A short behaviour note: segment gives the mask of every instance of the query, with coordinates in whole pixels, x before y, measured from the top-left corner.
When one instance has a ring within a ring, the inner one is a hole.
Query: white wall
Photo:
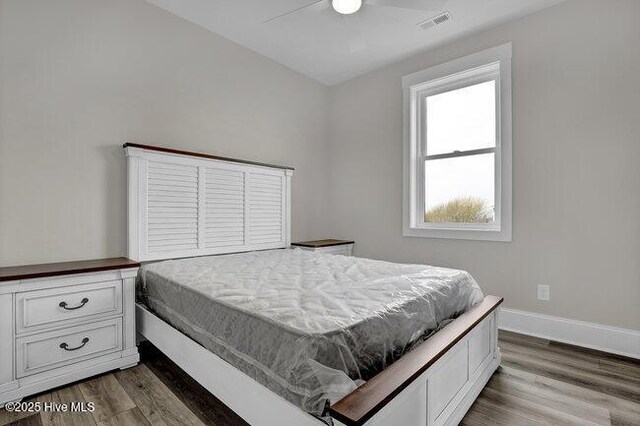
[[[293,236],[297,239],[311,237],[324,214],[326,186],[327,87],[140,0],[1,0],[0,7],[0,266],[124,255],[126,251],[126,170],[122,143],[128,141],[177,147],[296,167],[293,190]]]
[[[356,255],[405,262],[419,262],[468,269],[488,293],[504,295],[508,307],[640,330],[640,115],[640,1],[571,0],[525,18],[465,38],[331,88],[330,131],[330,219],[335,236],[356,239]],[[512,243],[426,239],[402,237],[402,109],[401,76],[509,41],[513,42],[513,148],[514,222]],[[536,284],[551,284],[551,302],[537,302]]]

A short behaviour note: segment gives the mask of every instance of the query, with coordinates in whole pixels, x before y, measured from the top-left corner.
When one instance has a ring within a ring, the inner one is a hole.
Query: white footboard
[[[467,312],[368,382],[332,406],[331,415],[343,426],[381,426],[385,425],[424,426],[456,425],[463,417],[500,363],[500,354],[497,344],[497,306],[502,302],[501,298],[488,296],[480,305]]]
[[[500,363],[500,353],[495,343],[496,329],[496,314],[493,313],[479,324],[467,337],[459,342],[444,356],[370,419],[364,423],[368,426],[389,426],[393,425],[416,426],[457,425],[464,416]]]

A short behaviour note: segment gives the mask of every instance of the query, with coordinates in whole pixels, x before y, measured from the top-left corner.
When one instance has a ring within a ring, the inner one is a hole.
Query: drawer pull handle
[[[90,300],[87,298],[83,298],[80,303],[80,305],[73,307],[68,307],[67,304],[68,306],[67,302],[60,302],[59,305],[62,308],[66,310],[74,310],[82,308]]]
[[[59,347],[67,351],[74,351],[80,349],[86,345],[89,341],[89,339],[90,338],[86,337],[82,339],[82,344],[74,348],[69,348],[68,344],[66,343],[61,343]]]

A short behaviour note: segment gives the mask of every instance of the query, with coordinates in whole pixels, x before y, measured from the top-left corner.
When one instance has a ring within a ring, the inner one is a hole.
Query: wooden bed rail
[[[502,303],[503,298],[495,296],[486,296],[483,301],[460,316],[442,329],[363,385],[331,406],[330,411],[331,417],[349,426],[359,426],[363,424],[378,412],[403,390],[422,374]]]

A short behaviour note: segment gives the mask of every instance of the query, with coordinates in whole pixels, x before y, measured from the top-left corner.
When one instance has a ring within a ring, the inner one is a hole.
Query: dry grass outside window
[[[474,197],[461,197],[435,207],[425,213],[425,222],[456,223],[490,223],[493,219],[493,213],[491,208],[487,206],[486,202],[482,199]]]

